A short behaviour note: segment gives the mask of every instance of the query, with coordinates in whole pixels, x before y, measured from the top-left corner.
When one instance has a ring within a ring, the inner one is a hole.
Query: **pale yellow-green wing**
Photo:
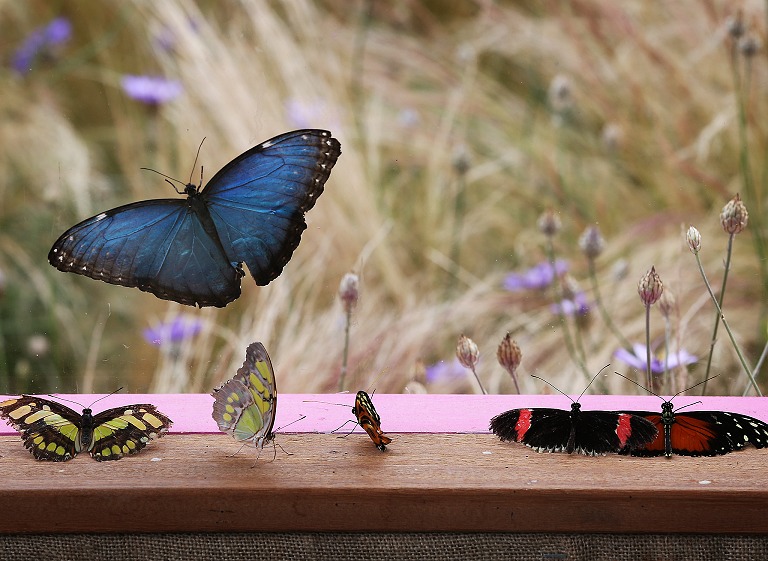
[[[255,342],[247,348],[245,361],[234,377],[213,391],[214,402],[212,416],[221,431],[230,434],[235,440],[260,448],[274,438],[273,429],[277,403],[277,395],[273,368],[267,351],[261,343]]]

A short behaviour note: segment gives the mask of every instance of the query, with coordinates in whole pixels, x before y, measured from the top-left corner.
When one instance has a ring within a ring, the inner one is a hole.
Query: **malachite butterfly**
[[[171,419],[157,410],[152,404],[137,404],[114,408],[93,415],[91,408],[84,408],[81,414],[60,403],[32,395],[23,395],[0,403],[0,416],[20,432],[25,446],[37,460],[58,461],[68,461],[82,451],[88,451],[96,461],[117,460],[124,456],[138,453],[153,438],[163,436],[172,425]]]
[[[212,416],[221,431],[230,434],[236,441],[261,449],[275,437],[273,430],[277,404],[277,394],[273,367],[269,356],[263,344],[256,341],[247,348],[245,361],[234,377],[213,391],[214,402]]]

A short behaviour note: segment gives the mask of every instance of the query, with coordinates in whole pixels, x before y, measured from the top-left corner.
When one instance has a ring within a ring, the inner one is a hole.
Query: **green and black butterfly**
[[[277,394],[274,373],[270,358],[263,344],[256,341],[247,348],[245,361],[234,377],[211,393],[215,400],[213,407],[212,416],[221,431],[230,434],[235,440],[261,449],[275,437],[273,430],[277,404]]]
[[[172,421],[150,404],[137,404],[114,408],[93,415],[91,408],[84,408],[82,415],[63,404],[35,396],[23,395],[0,403],[0,417],[7,420],[20,433],[26,447],[37,460],[58,461],[68,461],[82,451],[88,451],[96,461],[117,460],[126,455],[138,453],[153,438],[163,436],[172,425]]]

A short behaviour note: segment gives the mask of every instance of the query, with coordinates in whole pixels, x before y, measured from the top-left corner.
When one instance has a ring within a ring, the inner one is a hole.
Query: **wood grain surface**
[[[612,455],[601,457],[536,453],[522,445],[499,442],[494,436],[481,434],[391,434],[394,443],[384,453],[376,449],[365,435],[354,434],[344,439],[330,434],[280,434],[276,451],[270,445],[258,458],[254,449],[239,449],[228,435],[170,435],[149,445],[141,454],[118,461],[98,463],[85,454],[65,463],[36,462],[16,437],[0,437],[0,532],[337,531],[427,531],[768,533],[768,449],[750,449],[715,458],[635,458]]]

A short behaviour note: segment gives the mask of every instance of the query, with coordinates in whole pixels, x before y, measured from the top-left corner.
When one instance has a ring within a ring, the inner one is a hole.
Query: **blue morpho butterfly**
[[[77,273],[113,284],[139,288],[160,298],[188,305],[223,307],[240,296],[243,261],[258,285],[266,285],[279,276],[295,250],[306,227],[304,214],[314,206],[341,152],[340,143],[326,130],[306,129],[285,133],[251,148],[223,167],[204,187],[187,184],[183,192],[187,199],[156,199],[136,202],[103,212],[76,225],[60,236],[49,252],[48,261],[60,271]]]

